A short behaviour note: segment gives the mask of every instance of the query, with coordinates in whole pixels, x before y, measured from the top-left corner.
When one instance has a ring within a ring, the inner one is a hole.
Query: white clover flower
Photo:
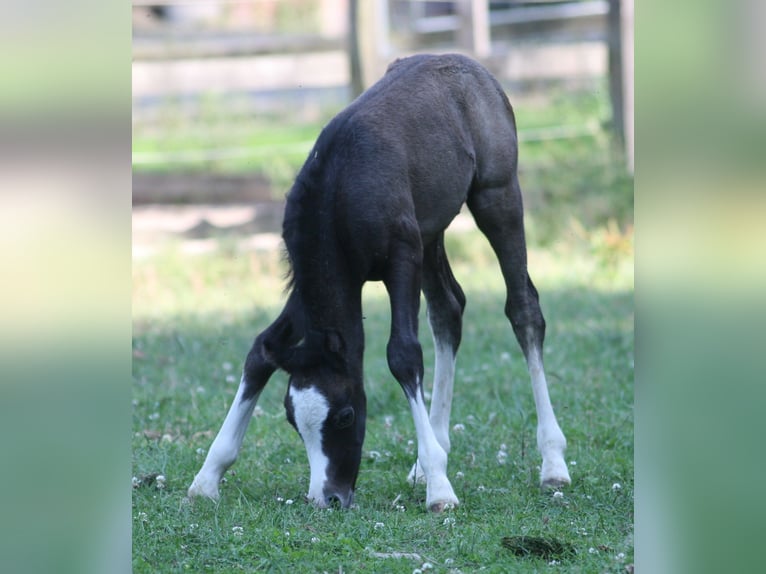
[[[502,443],[499,448],[500,448],[500,451],[507,451],[507,445],[504,443]]]
[[[265,412],[260,406],[256,405],[253,411],[253,415],[257,417],[262,416],[266,413]]]
[[[225,381],[229,383],[233,383],[237,382],[237,377],[234,375],[233,375],[229,374],[231,375],[226,375],[225,380]]]
[[[243,527],[239,526],[235,526],[233,527],[232,528],[232,532],[234,536],[238,536],[239,537],[243,536]]]
[[[563,492],[561,491],[555,491],[553,494],[553,498],[563,498],[564,496]]]
[[[621,490],[622,488],[622,487],[620,483],[613,483],[611,487],[612,491],[617,492]]]
[[[422,571],[433,569],[433,565],[432,564],[428,562],[424,562],[421,566],[421,570],[424,570]]]
[[[397,512],[398,511],[401,512],[405,512],[406,509],[405,506],[397,504],[395,508]]]
[[[207,452],[206,451],[205,449],[200,447],[196,449],[196,453],[199,455],[203,455]]]
[[[380,458],[381,458],[381,453],[378,451],[373,450],[369,451],[369,458],[376,460]]]
[[[461,423],[458,423],[453,426],[453,432],[457,433],[464,432],[465,430],[465,425]]]
[[[481,485],[480,484],[477,488],[478,491],[480,492],[484,492],[486,490],[485,486]]]
[[[288,499],[284,501],[285,505],[291,505],[295,502],[291,499]]]
[[[590,547],[588,550],[589,554],[596,554],[599,552],[594,547]]]
[[[385,524],[381,522],[376,522],[374,525],[374,529],[376,530],[383,529],[385,526]]]
[[[165,487],[166,483],[166,478],[165,476],[160,474],[155,479],[156,484],[158,489],[161,489]]]
[[[625,554],[621,552],[615,556],[615,559],[619,561],[623,561],[625,558]]]
[[[445,526],[451,527],[454,526],[456,521],[454,517],[448,517],[444,519],[443,524]]]
[[[285,537],[290,537],[290,533],[289,531],[285,531],[284,534]]]
[[[385,428],[391,428],[393,424],[394,417],[391,415],[388,415],[384,416],[384,424]]]
[[[135,488],[139,487],[141,483],[141,480],[134,476],[132,478],[132,487]]]
[[[502,352],[500,356],[501,361],[506,361],[504,362],[510,361],[511,357],[510,353],[506,352]]]
[[[451,565],[454,563],[454,559],[450,558],[446,558],[444,562],[445,565]]]
[[[320,542],[320,539],[317,537],[312,537],[310,540],[310,541],[312,544],[316,544],[316,543]]]
[[[284,502],[284,498],[280,496],[277,496],[276,499],[277,502]]]
[[[571,466],[575,466],[577,465],[577,461],[573,460],[569,462],[570,467]]]
[[[412,571],[412,574],[422,574],[422,570],[419,568],[417,568]]]
[[[223,370],[227,371],[231,371],[232,369],[232,363],[228,362],[224,362],[222,365]]]
[[[464,477],[464,473],[461,471],[457,471],[455,475],[456,478],[459,479],[463,479]]]
[[[498,464],[505,464],[507,460],[508,454],[505,450],[501,450],[497,452],[496,457]]]
[[[549,562],[548,563],[549,566],[555,566],[560,565],[560,561],[554,559]]]
[[[148,522],[148,516],[146,512],[140,512],[137,514],[137,518],[141,521],[144,522]]]

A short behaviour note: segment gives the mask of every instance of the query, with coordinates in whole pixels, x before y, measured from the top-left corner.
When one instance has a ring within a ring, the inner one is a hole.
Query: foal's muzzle
[[[335,507],[348,508],[353,504],[354,494],[353,490],[350,490],[345,493],[338,489],[325,489],[322,500],[314,500],[315,504],[321,508]]]

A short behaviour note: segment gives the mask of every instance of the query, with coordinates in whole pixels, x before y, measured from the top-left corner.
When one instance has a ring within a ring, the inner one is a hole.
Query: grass
[[[387,369],[384,352],[389,327],[388,304],[380,284],[365,287],[365,382],[368,398],[367,438],[356,496],[358,507],[348,511],[318,510],[304,502],[310,473],[301,440],[285,420],[282,404],[287,377],[277,372],[261,397],[238,462],[228,471],[219,504],[203,500],[187,503],[185,493],[234,395],[242,362],[254,336],[275,317],[284,299],[280,254],[243,251],[227,242],[218,253],[184,258],[172,244],[156,257],[134,262],[133,475],[144,482],[133,490],[133,568],[135,572],[413,572],[417,569],[436,572],[623,572],[633,561],[633,315],[632,232],[624,225],[593,227],[574,224],[559,231],[559,241],[530,249],[530,272],[537,285],[548,324],[545,357],[553,404],[569,443],[567,454],[573,481],[560,498],[538,488],[540,458],[536,448],[534,404],[524,362],[503,312],[504,295],[499,271],[485,240],[474,230],[452,233],[447,244],[455,273],[468,297],[451,424],[462,424],[465,430],[453,432],[448,474],[462,505],[442,516],[425,511],[425,487],[406,484],[406,475],[415,458],[414,428],[403,393]],[[545,536],[572,546],[576,553],[557,559],[518,556],[500,544],[504,536]],[[433,350],[424,315],[420,331],[425,355],[427,388],[433,373]],[[159,473],[167,478],[161,489],[151,478]],[[530,227],[543,225],[534,213],[529,216]]]

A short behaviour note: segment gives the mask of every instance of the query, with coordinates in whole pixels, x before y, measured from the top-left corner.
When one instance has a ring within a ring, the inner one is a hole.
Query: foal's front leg
[[[448,455],[450,451],[449,425],[454,383],[456,353],[461,341],[462,327],[462,316],[466,301],[462,290],[452,273],[447,257],[442,234],[434,241],[424,248],[422,285],[428,306],[428,318],[434,342],[435,360],[432,397],[430,411],[430,422],[439,443]],[[419,462],[415,462],[408,476],[408,482],[425,482],[425,476]]]
[[[297,336],[291,320],[290,301],[278,319],[268,328],[257,337],[247,357],[238,390],[224,421],[208,452],[202,467],[195,477],[188,491],[188,497],[205,497],[215,500],[219,500],[219,484],[225,472],[236,460],[241,448],[242,442],[258,398],[269,379],[276,369],[264,352],[264,341],[272,347],[289,345]]]
[[[247,396],[248,382],[243,374],[237,393],[220,429],[208,452],[202,467],[195,477],[188,490],[188,498],[205,497],[215,500],[219,499],[219,484],[225,472],[236,460],[246,431],[259,395],[261,390],[256,391],[254,395]]]
[[[387,349],[388,364],[392,373],[402,387],[410,404],[418,442],[418,459],[426,479],[426,505],[432,512],[440,512],[459,503],[446,473],[447,453],[436,438],[424,401],[422,384],[423,374],[423,363],[422,350],[417,336],[420,289],[420,259],[409,252],[400,257],[394,257],[391,271],[384,281],[390,297],[392,314],[391,333]]]

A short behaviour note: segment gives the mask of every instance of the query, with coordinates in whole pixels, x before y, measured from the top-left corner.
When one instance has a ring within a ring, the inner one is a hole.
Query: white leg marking
[[[289,392],[293,405],[295,422],[304,443],[308,456],[310,468],[310,482],[308,498],[323,507],[327,505],[324,499],[324,488],[327,478],[327,472],[329,460],[322,450],[322,427],[327,417],[329,410],[329,404],[323,395],[312,386],[305,389],[296,389],[291,386]]]
[[[439,443],[446,452],[450,452],[449,426],[453,392],[455,368],[455,356],[450,345],[434,339],[435,347],[435,358],[434,381],[430,411],[430,420],[436,437]]]
[[[257,395],[245,401],[242,400],[246,387],[243,376],[233,402],[218,433],[209,450],[202,468],[197,474],[188,490],[188,497],[202,496],[215,500],[219,499],[218,485],[225,472],[236,460],[255,405],[258,399]]]
[[[455,365],[455,356],[450,345],[437,339],[434,335],[435,362],[434,375],[434,382],[430,410],[430,420],[436,439],[448,455],[450,451],[449,426],[454,383]],[[408,475],[408,482],[426,483],[426,479],[418,460]]]
[[[557,422],[550,400],[542,360],[537,350],[532,349],[529,354],[528,366],[532,382],[532,387],[538,419],[537,434],[538,447],[542,455],[541,486],[546,487],[558,487],[570,484],[571,480],[563,455],[566,448],[566,439]]]
[[[427,489],[426,504],[430,511],[440,512],[450,505],[457,505],[459,502],[446,475],[447,459],[447,454],[437,440],[430,422],[422,397],[418,396],[410,401],[418,442],[418,459],[425,474]]]

